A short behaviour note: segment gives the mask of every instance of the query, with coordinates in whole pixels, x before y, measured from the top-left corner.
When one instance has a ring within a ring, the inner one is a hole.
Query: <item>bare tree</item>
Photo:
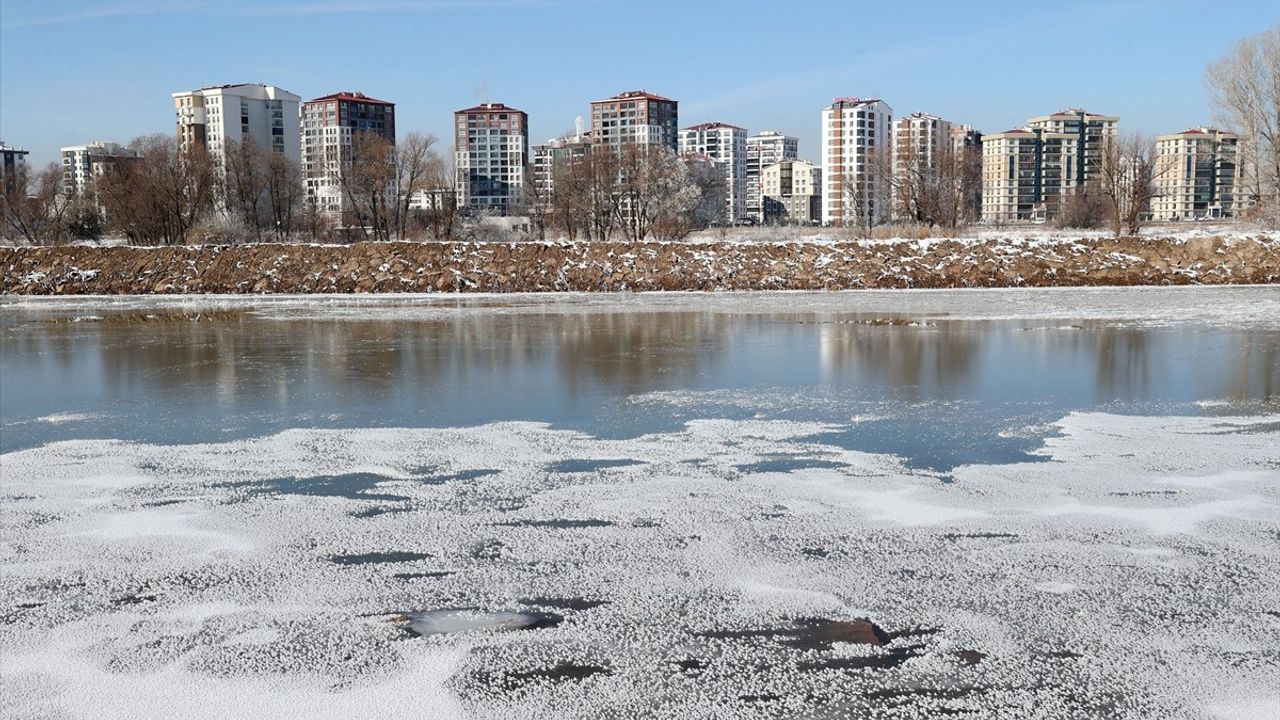
[[[261,242],[263,227],[270,222],[267,192],[268,182],[268,152],[251,140],[241,141],[227,139],[219,192],[227,213],[252,233],[254,241]]]
[[[1106,212],[1116,237],[1126,234],[1135,237],[1140,230],[1144,219],[1150,214],[1151,200],[1157,196],[1156,185],[1157,166],[1154,143],[1140,134],[1127,133],[1115,139],[1108,139],[1104,144],[1101,163],[1099,167],[1097,188],[1106,205]]]
[[[524,182],[522,186],[516,213],[529,218],[532,231],[538,240],[545,240],[546,232],[551,217],[551,188],[544,183],[539,181],[536,175],[536,169],[533,163],[528,163],[524,169]]]
[[[336,168],[337,180],[350,211],[344,223],[348,231],[355,230],[363,240],[390,241],[394,224],[396,203],[395,184],[398,171],[394,146],[384,137],[376,133],[357,131],[351,137],[351,161]]]
[[[267,195],[271,219],[277,241],[284,241],[292,234],[304,197],[301,168],[284,153],[274,152],[269,155],[266,172]]]
[[[129,145],[140,153],[137,161],[117,164],[96,183],[98,197],[112,226],[137,244],[185,244],[191,230],[212,209],[216,174],[209,156],[201,147],[180,148],[175,138],[163,135],[152,135],[136,139]]]
[[[1258,34],[1238,41],[1226,55],[1210,64],[1206,70],[1205,80],[1211,99],[1221,122],[1241,134],[1242,183],[1258,216],[1274,224],[1280,224],[1280,24]]]
[[[411,216],[411,205],[415,197],[420,196],[431,184],[434,164],[437,160],[434,148],[437,141],[434,136],[414,131],[408,134],[398,145],[394,151],[396,203],[394,220],[396,237],[401,240],[406,239]]]
[[[62,191],[63,170],[59,163],[51,163],[42,170],[35,172],[25,163],[20,163],[15,168],[12,178],[6,177],[3,199],[3,214],[5,235],[22,239],[31,244],[55,244],[65,240],[68,232],[67,222],[68,211],[71,205],[69,199]]]

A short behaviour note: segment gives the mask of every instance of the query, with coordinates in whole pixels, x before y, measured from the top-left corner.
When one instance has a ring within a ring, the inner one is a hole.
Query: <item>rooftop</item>
[[[613,102],[640,98],[665,102],[677,102],[671,99],[651,93],[645,90],[634,90],[620,93],[613,97],[593,102]]]
[[[335,93],[313,99],[307,102],[316,102],[336,100],[341,101],[351,101],[364,103],[391,106],[395,103],[370,97],[358,91],[340,91]]]
[[[523,114],[523,111],[507,106],[502,103],[483,103],[476,106],[456,111],[455,114],[472,113],[502,112],[519,113]]]
[[[720,122],[707,122],[685,128],[683,130],[698,130],[721,129],[745,130],[745,129],[731,124]]]

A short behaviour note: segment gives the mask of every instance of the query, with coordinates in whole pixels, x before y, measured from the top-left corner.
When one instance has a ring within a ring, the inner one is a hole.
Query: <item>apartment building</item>
[[[725,225],[734,225],[744,221],[746,217],[746,129],[722,122],[708,122],[680,130],[679,149],[682,156],[704,156],[715,163],[724,180],[725,207],[722,218]]]
[[[920,112],[897,118],[893,123],[893,133],[892,170],[896,185],[901,188],[918,187],[918,183],[912,183],[911,179],[926,175],[939,168],[945,157],[952,155],[953,146],[952,123],[937,116]],[[919,200],[914,192],[901,192],[892,197],[892,212],[895,218],[915,218],[917,210],[913,205]]]
[[[758,134],[748,137],[746,141],[746,215],[751,222],[761,223],[765,221],[762,203],[761,176],[763,169],[781,161],[798,159],[798,138],[770,130],[765,130]]]
[[[301,149],[301,164],[307,202],[318,211],[331,216],[351,211],[350,201],[341,184],[342,174],[350,169],[360,148],[365,147],[370,139],[379,138],[393,145],[396,141],[395,103],[370,97],[359,92],[343,91],[310,100],[302,104]]]
[[[594,144],[617,149],[624,145],[634,143],[667,147],[674,152],[679,148],[678,113],[678,102],[643,90],[624,92],[608,99],[591,102],[591,133]]]
[[[585,157],[591,150],[590,134],[584,131],[582,120],[579,116],[576,125],[576,131],[572,134],[552,139],[545,143],[533,146],[531,151],[533,176],[531,180],[537,189],[536,196],[540,211],[545,212],[549,201],[555,190],[556,170],[565,164]]]
[[[1096,178],[1100,170],[1106,145],[1116,139],[1119,117],[1101,115],[1075,108],[1069,108],[1058,113],[1030,118],[1027,122],[1027,128],[1034,130],[1041,130],[1046,133],[1070,135],[1075,138],[1074,148],[1076,155],[1072,171],[1074,175],[1073,182],[1074,186],[1082,186],[1091,179]]]
[[[1156,220],[1190,220],[1209,217],[1233,217],[1238,209],[1236,193],[1239,177],[1239,138],[1236,134],[1209,127],[1198,127],[1156,138],[1155,178],[1156,196],[1152,200],[1152,217]]]
[[[70,197],[86,198],[91,195],[95,181],[119,163],[136,160],[140,157],[137,151],[114,142],[96,141],[83,145],[62,147],[60,151],[63,168],[62,190]]]
[[[26,164],[29,151],[16,147],[8,145],[0,140],[0,185],[6,193],[12,191],[16,182],[17,174]]]
[[[971,126],[966,124],[952,123],[950,129],[952,150],[958,153],[968,150],[976,152],[981,152],[983,134]]]
[[[517,209],[522,200],[526,168],[529,162],[528,117],[524,112],[500,103],[485,103],[455,112],[455,150],[456,188],[459,206],[504,217]]]
[[[889,180],[881,170],[890,154],[890,133],[893,120],[891,107],[881,100],[844,97],[835,99],[822,113],[822,165],[825,174],[822,207],[822,221],[829,225],[844,225],[883,222],[889,215]]]
[[[1077,168],[1080,161],[1078,134],[1054,133],[1043,129],[1017,128],[1005,132],[987,135],[982,137],[982,221],[989,223],[1003,223],[1021,221],[1044,221],[1056,214],[1066,194],[1078,186],[1080,175]]]
[[[806,161],[788,159],[771,164],[762,170],[760,176],[762,199],[763,222],[767,224],[793,224],[808,225],[820,222],[822,209],[822,182],[821,169]]]
[[[301,163],[299,112],[300,97],[275,86],[256,84],[235,84],[210,87],[172,94],[175,104],[178,140],[184,148],[199,147],[206,149],[221,163],[229,143],[251,141],[265,149],[282,153],[295,163]]]

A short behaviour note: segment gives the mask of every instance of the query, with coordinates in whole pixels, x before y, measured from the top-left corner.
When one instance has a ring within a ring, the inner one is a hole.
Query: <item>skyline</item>
[[[589,102],[640,88],[680,101],[680,127],[715,121],[740,125],[753,134],[769,128],[800,138],[800,157],[818,160],[821,110],[837,96],[877,97],[892,105],[895,116],[924,111],[992,133],[1020,126],[1030,117],[1072,106],[1121,117],[1121,127],[1154,136],[1214,122],[1202,83],[1204,67],[1237,40],[1280,21],[1280,10],[1272,3],[1235,0],[1216,5],[1211,22],[1203,22],[1201,6],[1186,2],[1092,2],[1069,8],[1032,8],[1002,0],[975,12],[969,7],[817,2],[782,11],[755,3],[710,2],[687,8],[666,0],[639,5],[619,0],[408,0],[370,3],[318,2],[253,5],[246,2],[96,3],[74,0],[51,10],[37,4],[0,7],[0,140],[27,149],[35,165],[57,160],[59,147],[101,139],[126,143],[139,135],[174,132],[172,92],[228,83],[259,82],[276,85],[308,99],[347,89],[396,103],[399,133],[418,129],[440,138],[442,151],[451,149],[453,111],[487,101],[504,103],[530,114],[530,143],[538,144],[572,129],[577,115],[589,120]],[[851,42],[825,42],[823,34],[785,29],[789,19],[809,29],[820,15],[822,28],[850,28]],[[1071,56],[1084,56],[1085,68],[1066,67]],[[863,33],[862,26],[897,30]]]

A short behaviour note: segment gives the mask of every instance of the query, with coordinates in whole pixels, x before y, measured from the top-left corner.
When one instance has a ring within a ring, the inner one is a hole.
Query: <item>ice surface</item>
[[[448,429],[293,430],[255,439],[179,446],[97,440],[64,441],[1,455],[5,500],[1,542],[3,717],[682,717],[923,717],[962,710],[983,718],[1064,717],[1274,717],[1280,674],[1280,417],[1144,417],[1075,412],[1054,423],[1039,452],[1046,462],[961,466],[945,478],[911,470],[897,457],[852,451],[813,440],[841,426],[782,420],[694,420],[677,432],[613,440],[521,421]],[[883,648],[796,640],[865,616],[887,633]],[[286,477],[291,488],[373,474],[375,493],[263,492]],[[751,470],[793,456],[823,459],[823,467]],[[454,481],[423,482],[424,467]],[[363,556],[382,561],[342,563],[334,558]]]

